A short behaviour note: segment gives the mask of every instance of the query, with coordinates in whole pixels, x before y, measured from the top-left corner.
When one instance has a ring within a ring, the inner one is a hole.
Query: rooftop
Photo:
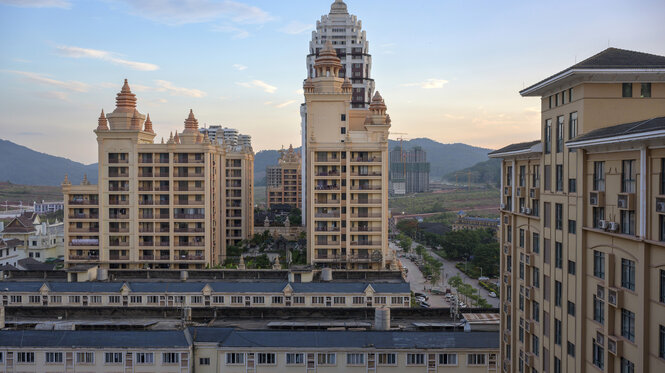
[[[600,128],[579,136],[565,143],[570,147],[580,147],[586,145],[591,145],[605,143],[608,141],[623,141],[640,140],[657,137],[661,138],[665,137],[665,117],[657,117],[657,118]]]
[[[538,146],[542,142],[539,140],[532,141],[513,144],[509,145],[497,150],[488,153],[489,158],[499,158],[503,156],[521,154],[525,153],[538,152],[542,151]]]
[[[84,347],[116,347],[120,348],[135,347],[164,348],[168,347],[175,348],[188,348],[189,344],[185,335],[182,331],[173,330],[163,331],[66,331],[41,330],[5,330],[0,332],[0,346],[5,347],[67,347],[71,348]]]

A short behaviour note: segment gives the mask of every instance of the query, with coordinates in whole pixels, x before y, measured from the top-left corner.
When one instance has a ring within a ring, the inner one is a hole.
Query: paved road
[[[448,278],[459,275],[465,283],[468,283],[478,290],[480,295],[493,307],[499,307],[500,302],[498,298],[493,298],[489,297],[489,291],[479,286],[477,279],[472,279],[455,267],[456,262],[450,261],[442,258],[432,251],[430,247],[426,247],[429,253],[443,264],[442,269],[442,281],[432,287],[436,289],[443,290],[449,286],[447,283]],[[411,290],[422,292],[424,281],[422,274],[415,264],[411,261],[405,258],[400,258],[402,263],[409,269],[407,280],[411,285]],[[449,306],[442,297],[434,296],[430,299],[441,298],[443,308]],[[402,251],[397,245],[391,242],[391,247],[395,248],[400,252]],[[414,242],[412,246],[414,249],[418,244]],[[429,302],[433,307],[437,307],[431,302]],[[429,289],[430,285],[428,282],[427,286]],[[415,272],[412,276],[412,272]]]

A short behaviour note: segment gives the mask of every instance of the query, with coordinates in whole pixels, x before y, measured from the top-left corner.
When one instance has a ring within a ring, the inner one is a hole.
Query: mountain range
[[[0,139],[0,181],[8,181],[16,184],[33,185],[60,185],[66,173],[73,183],[79,183],[85,173],[91,183],[97,183],[97,164],[86,165],[64,158],[41,153],[9,141]],[[427,154],[427,159],[430,163],[430,179],[439,180],[450,174],[488,160],[487,154],[492,150],[459,143],[445,144],[426,138],[417,138],[403,142],[390,140],[389,145],[390,149],[402,147],[405,151],[419,145]],[[254,176],[256,186],[265,185],[265,170],[267,166],[278,164],[279,150],[264,150],[255,153]],[[495,166],[490,164],[490,169]]]

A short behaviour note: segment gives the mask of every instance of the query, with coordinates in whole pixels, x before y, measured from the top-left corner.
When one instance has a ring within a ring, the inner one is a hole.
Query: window
[[[567,354],[573,357],[575,357],[575,345],[569,341],[567,343]]]
[[[106,352],[105,355],[105,363],[108,364],[119,364],[123,362],[123,353],[119,352]]]
[[[383,296],[376,296],[378,297],[374,297],[374,302],[377,304],[386,304],[387,300],[387,297]]]
[[[29,303],[40,303],[41,299],[41,296],[37,295],[38,296],[29,296]]]
[[[243,302],[243,297],[241,296],[231,296],[231,303],[234,304],[242,304]]]
[[[311,299],[311,303],[314,304],[324,304],[325,300],[324,301],[324,297],[320,296],[313,296]]]
[[[523,343],[524,341],[524,330],[522,326],[519,326],[519,332],[518,337],[519,341]]]
[[[379,354],[378,355],[378,364],[381,365],[396,365],[397,363],[396,353],[381,353]]]
[[[341,121],[346,121],[346,114],[341,114]]]
[[[628,310],[622,308],[621,319],[621,336],[633,342],[635,341],[635,314]]]
[[[346,297],[340,296],[337,296],[333,297],[333,303],[337,305],[342,305],[346,303]]]
[[[178,353],[170,352],[168,353],[163,353],[162,356],[162,363],[165,364],[176,364],[180,362],[180,354]]]
[[[252,303],[258,304],[262,304],[265,303],[265,297],[263,296],[253,296],[252,299]]]
[[[453,353],[449,353],[445,354],[439,354],[439,365],[457,365],[457,354]]]
[[[524,248],[525,244],[525,231],[524,229],[520,229],[519,232],[519,247]]]
[[[621,358],[621,368],[620,372],[623,373],[634,373],[634,368],[635,370],[634,364],[628,360],[622,357]]]
[[[397,296],[393,296],[392,298],[391,296],[391,304],[398,305],[402,305],[403,302],[402,297]]]
[[[347,353],[347,365],[364,365],[365,363],[365,354],[361,353]]]
[[[546,275],[544,275],[543,278],[544,278],[543,294],[543,299],[549,302],[551,298],[550,299],[550,294],[551,282],[550,277]]]
[[[556,165],[556,191],[561,192],[563,191],[563,178],[564,180],[563,173],[563,165]]]
[[[406,359],[406,365],[424,365],[425,359],[425,355],[421,353],[408,353]]]
[[[486,363],[485,359],[486,355],[484,354],[467,354],[467,365],[485,365]]]
[[[577,136],[578,120],[578,116],[577,112],[574,112],[570,114],[569,121],[569,139],[573,139]]]
[[[539,339],[536,335],[532,335],[532,351],[537,357],[539,354]]]
[[[545,123],[544,134],[544,142],[545,142],[544,146],[545,154],[547,154],[551,153],[551,135],[552,121],[551,119],[547,119]],[[551,96],[550,98],[550,103],[551,101]]]
[[[561,361],[558,357],[554,357],[554,373],[561,373]]]
[[[632,83],[623,83],[622,86],[622,97],[627,98],[632,98]]]
[[[650,98],[651,96],[651,83],[641,83],[641,92],[640,97],[643,98]]]
[[[604,161],[594,162],[593,186],[593,191],[605,191],[604,165]]]
[[[521,187],[525,187],[526,185],[526,166],[520,166],[519,171],[519,186]]]
[[[276,354],[274,353],[258,353],[258,364],[261,365],[275,365],[276,363]]]
[[[598,229],[599,227],[600,229],[600,220],[604,220],[604,208],[602,207],[593,207],[593,218],[592,216],[593,222],[593,227]]]
[[[102,302],[102,297],[100,296],[91,296],[89,297],[90,301],[90,304],[101,304]]]
[[[206,357],[204,358],[199,358],[199,365],[210,365],[210,358]]]
[[[79,364],[93,364],[94,362],[94,352],[77,352],[76,355],[76,362]]]
[[[635,219],[635,210],[620,210],[620,225],[621,233],[629,235],[635,235],[635,228],[636,224]]]
[[[293,303],[296,304],[305,304],[305,297],[303,296],[294,296],[293,299]]]
[[[229,365],[237,365],[244,364],[244,357],[245,357],[244,353],[226,353],[226,364]]]
[[[272,296],[271,301],[272,304],[280,304],[284,303],[284,297],[282,296]]]
[[[562,224],[563,218],[563,205],[556,202],[555,207],[555,229],[558,230],[562,230],[563,222]]]
[[[537,254],[540,252],[540,245],[539,234],[537,233],[533,233],[532,236],[532,244],[531,242],[532,247],[532,251]]]
[[[594,251],[594,265],[593,263],[594,271],[594,276],[599,278],[604,280],[605,268],[604,253],[598,251]]]
[[[203,303],[203,298],[204,297],[196,295],[198,296],[191,296],[190,299],[191,304],[199,304]]]
[[[286,364],[289,365],[300,365],[304,364],[304,354],[302,353],[287,353],[286,356]]]
[[[34,363],[34,352],[18,352],[17,355],[17,362],[20,363]]]
[[[532,187],[536,188],[540,187],[540,174],[539,169],[540,171],[540,167],[539,165],[535,165],[533,166],[532,183]]]
[[[601,324],[604,324],[604,301],[598,298],[594,295],[593,298],[593,320]]]
[[[512,184],[512,166],[507,166],[506,184],[507,186],[511,186]]]
[[[665,358],[665,326],[661,325],[659,327],[659,357],[661,358]]]
[[[660,272],[660,290],[659,288],[660,297],[659,295],[660,302],[665,303],[665,270],[660,269],[662,270],[658,271]]]
[[[520,261],[519,266],[519,278],[522,280],[524,280],[525,276],[525,266],[523,261]],[[523,254],[520,255],[523,256]],[[521,259],[523,259],[522,257]]]
[[[560,345],[561,345],[562,341],[562,324],[560,320],[556,319],[554,321],[554,334],[555,344]]]
[[[50,303],[58,303],[56,304],[62,303],[62,296],[50,296]]]
[[[560,116],[558,117],[557,118],[557,131],[556,152],[560,154],[563,150],[564,132],[564,116]]]
[[[551,191],[551,165],[545,165],[544,168],[544,189],[547,191]]]
[[[547,239],[544,239],[544,247],[543,260],[545,264],[550,264],[551,258],[551,240]]]
[[[571,234],[576,234],[576,221],[574,220],[570,220],[569,218],[568,223],[568,233]]]
[[[543,218],[544,222],[543,221],[544,227],[550,228],[551,224],[551,203],[549,202],[544,202],[543,207],[544,205],[544,214]]]
[[[568,192],[571,193],[576,193],[576,179],[572,178],[569,178],[568,183]]]
[[[636,160],[622,160],[622,180],[621,191],[624,193],[635,193],[636,181],[636,173],[637,171],[635,165]]]
[[[112,304],[116,304],[120,303],[120,296],[109,296],[109,303]]]
[[[354,296],[352,299],[352,303],[355,304],[363,304],[365,301],[365,297],[361,296]]]
[[[660,193],[661,195],[665,195],[665,158],[662,158],[661,161],[660,183]]]
[[[555,242],[555,267],[561,269],[562,269],[562,243],[560,242]]]
[[[332,353],[319,353],[318,356],[318,365],[335,365],[336,363],[336,354]]]
[[[592,355],[592,360],[594,365],[600,369],[604,369],[604,349],[602,345],[597,345],[595,337],[592,341],[593,348]]]
[[[572,316],[575,316],[575,303],[568,301],[567,304],[568,314]]]
[[[154,364],[154,353],[138,353],[138,351],[135,355],[136,363],[139,364]],[[166,362],[163,358],[163,362],[166,363]]]
[[[549,109],[553,108],[552,107],[552,96],[550,96],[548,97],[549,101]]]
[[[540,286],[540,277],[539,268],[535,267],[533,267],[532,274],[532,281],[533,285],[535,288],[539,288]]]
[[[577,274],[576,273],[576,264],[574,261],[568,260],[568,274],[573,275]]]
[[[71,304],[76,304],[81,302],[81,297],[79,296],[69,296],[68,298],[68,302]]]
[[[635,289],[635,262],[631,260],[625,259],[621,259],[621,287],[634,291]]]
[[[539,303],[534,301],[532,307],[532,317],[534,321],[539,322],[540,322],[540,312]]]
[[[61,352],[46,352],[45,355],[45,362],[48,363],[54,364],[55,363],[63,363],[63,353]]]
[[[555,305],[559,307],[561,307],[562,299],[562,285],[560,281],[555,280]]]
[[[130,303],[142,303],[142,296],[130,296]]]

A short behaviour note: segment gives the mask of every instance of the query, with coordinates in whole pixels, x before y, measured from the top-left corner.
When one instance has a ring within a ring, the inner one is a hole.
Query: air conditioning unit
[[[534,199],[539,199],[539,188],[530,188],[529,193],[529,198]]]
[[[506,206],[505,203],[501,203],[500,206],[500,210],[505,210]]]
[[[656,212],[658,213],[665,214],[665,199],[658,198],[656,201]]]
[[[526,190],[525,187],[517,187],[517,191],[516,189],[517,195],[519,197],[525,197]]]
[[[532,265],[534,261],[534,254],[530,253],[532,254],[525,254],[525,263],[528,265]]]
[[[604,300],[605,296],[605,290],[603,286],[599,285],[597,285],[596,296],[598,299],[603,300]]]
[[[532,211],[531,208],[525,208],[525,214],[527,215],[531,215]]]
[[[525,358],[524,360],[526,365],[534,367],[534,354],[532,353],[527,353],[525,354]]]
[[[504,195],[506,196],[510,196],[512,190],[510,186],[506,186],[508,187],[504,187]]]
[[[524,214],[526,209],[525,207],[520,207],[520,213]]]
[[[617,199],[617,205],[618,209],[627,210],[632,210],[634,209],[635,199],[635,194],[633,193],[619,193]]]
[[[599,220],[598,225],[599,229],[604,229],[602,230],[608,229],[609,225],[609,222],[605,220]]]
[[[603,334],[599,331],[597,331],[596,338],[596,344],[597,344],[604,347],[605,343],[604,341],[605,339]]]
[[[621,306],[621,290],[616,288],[608,288],[608,292],[607,299],[609,305],[615,308],[620,308]]]
[[[510,245],[508,244],[504,244],[503,250],[504,254],[508,255],[510,251]]]
[[[509,216],[505,215],[507,216],[504,216],[504,224],[507,225],[509,224]],[[503,205],[504,207],[505,209],[505,205]]]
[[[533,288],[529,286],[525,288],[525,298],[528,300],[533,300],[534,296],[534,292]]]
[[[612,232],[618,232],[619,230],[619,223],[615,222],[609,222],[609,225],[608,230]]]
[[[607,349],[609,353],[614,355],[617,356],[621,355],[622,351],[622,340],[613,335],[609,335],[607,338]]]
[[[535,329],[534,324],[532,320],[525,320],[525,328],[526,332],[531,333],[535,331]]]
[[[599,207],[603,207],[605,204],[605,193],[600,191],[594,191],[589,193],[589,204],[592,206]]]

